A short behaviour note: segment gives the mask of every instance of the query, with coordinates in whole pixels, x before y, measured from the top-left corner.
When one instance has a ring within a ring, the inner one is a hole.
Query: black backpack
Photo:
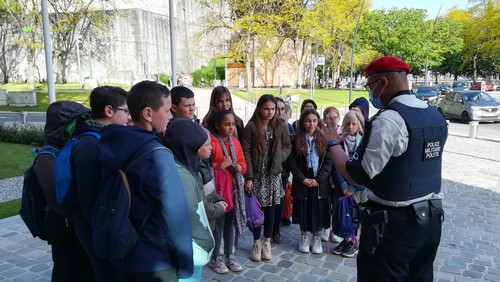
[[[35,155],[35,159],[30,167],[25,171],[23,185],[21,201],[21,206],[19,213],[22,219],[30,231],[33,237],[38,237],[43,240],[47,240],[47,235],[46,218],[49,207],[43,193],[33,166],[40,155],[48,154],[56,158],[60,150],[51,146],[45,146],[40,150],[36,149],[32,149],[32,153]]]

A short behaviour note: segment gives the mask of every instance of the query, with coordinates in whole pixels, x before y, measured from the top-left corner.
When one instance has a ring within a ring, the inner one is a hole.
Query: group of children
[[[68,241],[69,236],[58,233],[50,240],[54,265],[52,281],[200,281],[202,266],[208,264],[216,273],[240,272],[244,267],[234,258],[235,240],[244,233],[246,221],[243,191],[251,191],[257,197],[264,215],[263,224],[251,230],[254,241],[250,255],[251,261],[272,260],[271,242],[281,243],[280,229],[286,182],[291,172],[293,204],[292,221],[300,225],[301,233],[299,251],[307,253],[311,250],[308,232],[312,234],[312,253],[322,253],[321,240],[330,235],[332,203],[340,194],[355,195],[358,201],[365,201],[364,186],[350,186],[335,169],[325,149],[326,143],[321,133],[322,126],[333,126],[343,133],[345,153],[352,157],[361,139],[363,126],[368,114],[368,102],[364,99],[354,101],[339,127],[340,114],[336,108],[328,107],[320,118],[314,100],[305,100],[302,106],[300,118],[293,126],[289,124],[285,101],[270,95],[261,96],[246,127],[234,111],[230,91],[221,85],[212,90],[209,110],[201,123],[196,117],[194,94],[189,88],[178,86],[171,89],[155,82],[142,81],[132,87],[128,93],[120,88],[105,86],[94,89],[90,95],[91,119],[79,119],[75,124],[69,120],[89,110],[74,102],[55,102],[47,109],[46,144],[61,148],[72,132],[74,136],[90,131],[99,133],[100,139],[90,135],[81,136],[72,154],[74,173],[79,206],[70,212],[58,211],[55,203],[52,213],[59,228],[73,235],[74,240]],[[148,216],[141,229],[137,244],[123,258],[105,259],[95,255],[91,237],[92,217],[102,177],[118,169],[124,169],[130,188],[132,201],[129,218],[134,222],[140,222]],[[38,173],[41,186],[50,187],[55,179],[43,179],[44,175],[53,175],[53,159],[38,159]],[[332,252],[353,257],[357,250],[350,238],[345,238]],[[50,204],[54,195],[45,194]],[[67,117],[61,119],[63,111],[68,112]]]

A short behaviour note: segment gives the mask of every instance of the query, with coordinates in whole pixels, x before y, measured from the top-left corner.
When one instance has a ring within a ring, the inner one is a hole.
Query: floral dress
[[[281,173],[276,175],[271,175],[270,170],[272,154],[272,137],[273,137],[271,128],[265,131],[265,148],[263,160],[262,173],[260,178],[254,180],[253,189],[262,207],[268,207],[280,204],[281,199],[284,195],[284,191],[282,188],[282,184]]]

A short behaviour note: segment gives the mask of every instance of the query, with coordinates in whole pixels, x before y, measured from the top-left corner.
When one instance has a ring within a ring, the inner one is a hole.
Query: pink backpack
[[[232,194],[232,183],[230,182],[230,178],[226,171],[222,168],[218,167],[214,167],[214,171],[215,189],[216,193],[222,196],[227,204],[226,213],[227,213],[232,210],[234,206]]]

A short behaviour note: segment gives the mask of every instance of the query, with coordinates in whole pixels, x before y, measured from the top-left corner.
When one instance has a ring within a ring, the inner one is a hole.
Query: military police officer
[[[372,105],[380,110],[367,123],[362,143],[356,154],[350,160],[338,145],[343,139],[336,132],[325,129],[324,133],[327,138],[330,157],[334,160],[336,166],[351,183],[363,184],[369,187],[368,196],[369,200],[357,214],[362,226],[359,253],[357,259],[358,281],[433,281],[433,263],[440,240],[442,223],[444,216],[441,201],[441,171],[443,147],[447,137],[447,123],[438,111],[415,97],[410,90],[407,78],[410,68],[403,60],[390,56],[385,56],[371,62],[365,69],[366,85]]]

